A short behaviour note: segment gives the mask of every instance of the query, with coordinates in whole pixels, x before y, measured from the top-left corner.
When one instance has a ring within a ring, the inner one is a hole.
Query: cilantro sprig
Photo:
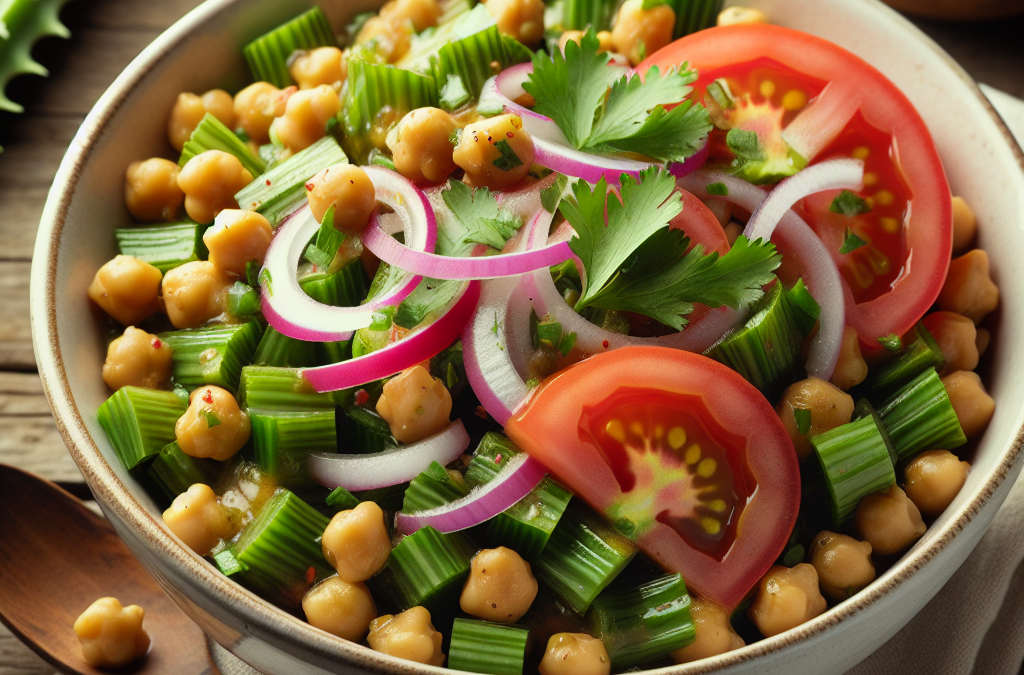
[[[727,254],[705,253],[702,246],[695,246],[687,252],[690,242],[683,231],[668,228],[670,221],[682,211],[683,206],[671,175],[656,167],[641,173],[639,181],[624,175],[619,195],[608,196],[608,188],[603,178],[593,189],[582,180],[573,187],[573,197],[563,201],[559,209],[578,235],[568,244],[582,262],[586,273],[581,295],[575,306],[577,312],[589,306],[610,310],[637,312],[682,331],[696,302],[715,307],[726,305],[734,308],[756,301],[762,294],[762,286],[770,281],[781,260],[772,244],[759,241],[751,243],[741,236]]]
[[[553,119],[575,149],[596,152],[635,152],[659,161],[682,161],[696,152],[702,145],[712,126],[706,110],[684,99],[693,88],[689,86],[697,77],[686,65],[663,72],[653,66],[643,77],[623,75],[613,66],[607,53],[598,51],[599,43],[594,31],[589,30],[578,43],[569,40],[563,52],[556,49],[551,57],[539,52],[533,59],[533,72],[523,87],[535,100],[534,110]]]

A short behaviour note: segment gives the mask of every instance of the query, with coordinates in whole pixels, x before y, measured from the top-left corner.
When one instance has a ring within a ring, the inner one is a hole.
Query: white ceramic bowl
[[[126,69],[91,111],[63,160],[47,202],[37,240],[31,282],[33,336],[40,373],[62,435],[112,525],[165,590],[211,637],[259,670],[276,675],[335,673],[442,673],[446,671],[394,659],[318,631],[227,580],[165,530],[156,506],[118,464],[95,414],[108,393],[100,377],[106,342],[84,292],[95,270],[116,253],[112,229],[129,221],[122,199],[123,172],[130,161],[167,152],[164,122],[178,91],[236,90],[248,81],[240,48],[248,41],[309,6],[309,0],[210,0],[165,32]],[[1021,468],[1024,385],[1024,337],[1024,284],[1012,281],[1024,246],[1024,156],[974,83],[955,63],[909,23],[875,0],[744,0],[766,12],[773,22],[823,36],[863,57],[892,79],[916,105],[934,135],[954,193],[965,196],[981,222],[980,245],[987,250],[1003,297],[992,345],[990,390],[997,402],[996,414],[977,451],[966,485],[953,503],[908,554],[861,593],[797,629],[716,658],[663,671],[674,673],[838,673],[860,661],[903,626],[945,583],[978,542]],[[325,10],[339,32],[348,17],[377,5],[377,0],[324,1]]]

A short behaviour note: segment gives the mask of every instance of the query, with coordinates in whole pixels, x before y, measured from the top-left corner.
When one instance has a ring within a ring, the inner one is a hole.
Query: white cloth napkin
[[[847,675],[1018,675],[1024,658],[1024,474],[1022,474],[975,550],[934,599],[906,626],[887,643],[858,666],[849,671]],[[1005,120],[1020,144],[1024,147],[1024,101],[982,84],[984,92]]]

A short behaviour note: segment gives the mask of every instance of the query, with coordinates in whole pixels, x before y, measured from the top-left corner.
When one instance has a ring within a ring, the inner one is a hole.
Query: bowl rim
[[[373,673],[445,673],[449,669],[422,665],[384,655],[316,629],[223,576],[212,565],[170,537],[117,476],[90,435],[72,394],[60,350],[56,319],[57,255],[72,197],[90,153],[110,121],[132,91],[165,56],[209,20],[248,0],[206,0],[162,33],[136,57],[103,94],[82,123],[60,165],[48,195],[38,231],[31,272],[30,308],[33,343],[43,388],[62,439],[97,499],[132,529],[165,563],[206,586],[206,595],[245,624],[247,630],[291,654],[316,655],[326,668],[342,654],[346,663]],[[939,555],[984,508],[1008,476],[1015,475],[1024,456],[1024,429],[1022,425],[993,473],[972,500],[928,544],[904,556],[895,566],[896,572],[883,583],[875,584],[803,625],[732,652],[700,661],[649,671],[677,675],[713,672],[791,647],[853,617],[884,596],[896,590],[930,560]],[[879,0],[860,0],[889,20],[898,23],[925,46],[936,52],[977,97],[1010,147],[1024,173],[1024,152],[990,101],[961,66],[911,22]]]

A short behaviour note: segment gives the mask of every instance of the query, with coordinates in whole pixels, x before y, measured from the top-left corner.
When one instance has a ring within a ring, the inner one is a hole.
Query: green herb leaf
[[[445,203],[466,230],[459,243],[464,244],[484,244],[500,250],[522,225],[522,219],[510,211],[499,206],[495,198],[486,187],[474,190],[461,181],[449,181],[449,186],[441,193]],[[444,255],[453,255],[463,250],[456,252],[438,251]]]
[[[260,284],[260,273],[262,266],[260,263],[254,260],[251,260],[246,263],[245,272],[245,281],[250,287],[257,288]]]
[[[533,57],[533,72],[523,86],[524,90],[536,99],[535,111],[554,120],[575,148],[581,149],[590,136],[594,124],[595,112],[604,101],[608,88],[617,78],[617,70],[606,67],[610,58],[606,52],[599,52],[599,42],[593,30],[588,30],[578,43],[569,40],[564,50],[555,50],[551,56],[541,51]]]
[[[554,213],[559,203],[567,185],[568,179],[564,174],[557,174],[555,181],[549,186],[541,190],[540,196],[542,207],[550,213]]]
[[[696,153],[703,144],[712,126],[706,110],[700,106],[694,106],[690,101],[684,101],[670,111],[666,111],[662,106],[656,106],[641,127],[629,137],[609,141],[593,148],[605,151],[635,152],[662,162],[682,161]]]
[[[493,145],[501,153],[501,157],[493,161],[492,164],[501,171],[508,171],[523,164],[522,160],[518,156],[506,140],[500,140]]]
[[[451,111],[455,110],[469,102],[473,97],[467,90],[465,85],[461,77],[454,73],[449,73],[445,83],[439,93],[439,99],[440,107],[447,111]]]
[[[675,180],[671,174],[656,167],[642,171],[639,181],[623,174],[619,197],[607,198],[608,187],[604,177],[593,190],[585,181],[579,181],[573,187],[574,198],[564,199],[558,209],[578,234],[570,242],[570,247],[582,261],[586,272],[586,285],[576,306],[577,312],[587,306],[615,274],[626,260],[655,232],[665,227],[683,209],[680,197],[675,190]],[[605,202],[607,201],[607,226],[605,218]]]
[[[829,208],[830,211],[836,213],[849,217],[860,215],[870,212],[871,208],[865,199],[848,190],[842,190],[833,200]]]
[[[575,345],[577,339],[577,335],[575,332],[571,332],[562,336],[558,343],[558,349],[563,357],[568,356]]]
[[[642,0],[641,7],[642,11],[647,11],[663,5],[667,5],[669,4],[668,0]]]
[[[805,547],[801,544],[798,544],[787,550],[783,558],[783,565],[787,567],[793,567],[800,563],[804,560],[806,553]]]
[[[712,183],[707,186],[706,190],[709,195],[718,196],[728,196],[729,192],[728,187],[724,183],[719,182],[715,183]]]
[[[448,305],[458,292],[463,282],[459,280],[440,280],[424,278],[420,283],[402,302],[394,313],[393,322],[401,328],[411,329],[419,325],[432,314],[438,312]]]
[[[848,254],[861,247],[867,245],[867,242],[855,234],[850,228],[846,228],[844,235],[844,240],[839,250],[840,254]]]
[[[809,432],[811,425],[811,412],[809,409],[799,408],[794,408],[793,411],[798,431],[801,435],[805,435]]]
[[[387,305],[372,313],[372,320],[369,329],[373,331],[381,331],[388,330],[392,326],[396,309],[394,306]]]
[[[754,161],[762,161],[767,159],[767,155],[758,138],[755,131],[733,128],[728,131],[726,137],[726,143],[729,149],[736,155],[738,159],[745,162]]]
[[[642,80],[638,75],[623,75],[612,84],[604,110],[587,141],[589,147],[599,147],[603,144],[630,137],[644,126],[656,107],[681,102],[693,88],[689,86],[696,78],[696,74],[684,63],[681,69],[671,69],[663,76],[657,66],[650,68]]]
[[[878,338],[878,341],[884,349],[890,352],[896,352],[900,350],[903,345],[899,336],[894,334],[889,335]]]
[[[751,243],[741,235],[727,254],[721,257],[715,252],[705,255],[702,246],[696,246],[683,256],[690,242],[681,231],[664,228],[651,237],[592,300],[592,306],[613,310],[637,312],[680,330],[687,324],[685,316],[692,312],[694,302],[714,307],[725,305],[735,308],[754,302],[763,295],[762,286],[771,281],[781,261],[772,243],[759,241]]]
[[[204,417],[207,423],[208,428],[212,428],[221,424],[222,422],[212,410],[208,409],[204,409],[200,412]]]
[[[322,268],[326,268],[330,266],[346,236],[334,227],[334,220],[335,206],[331,205],[325,213],[321,224],[313,241],[307,248],[304,254],[306,260]]]

